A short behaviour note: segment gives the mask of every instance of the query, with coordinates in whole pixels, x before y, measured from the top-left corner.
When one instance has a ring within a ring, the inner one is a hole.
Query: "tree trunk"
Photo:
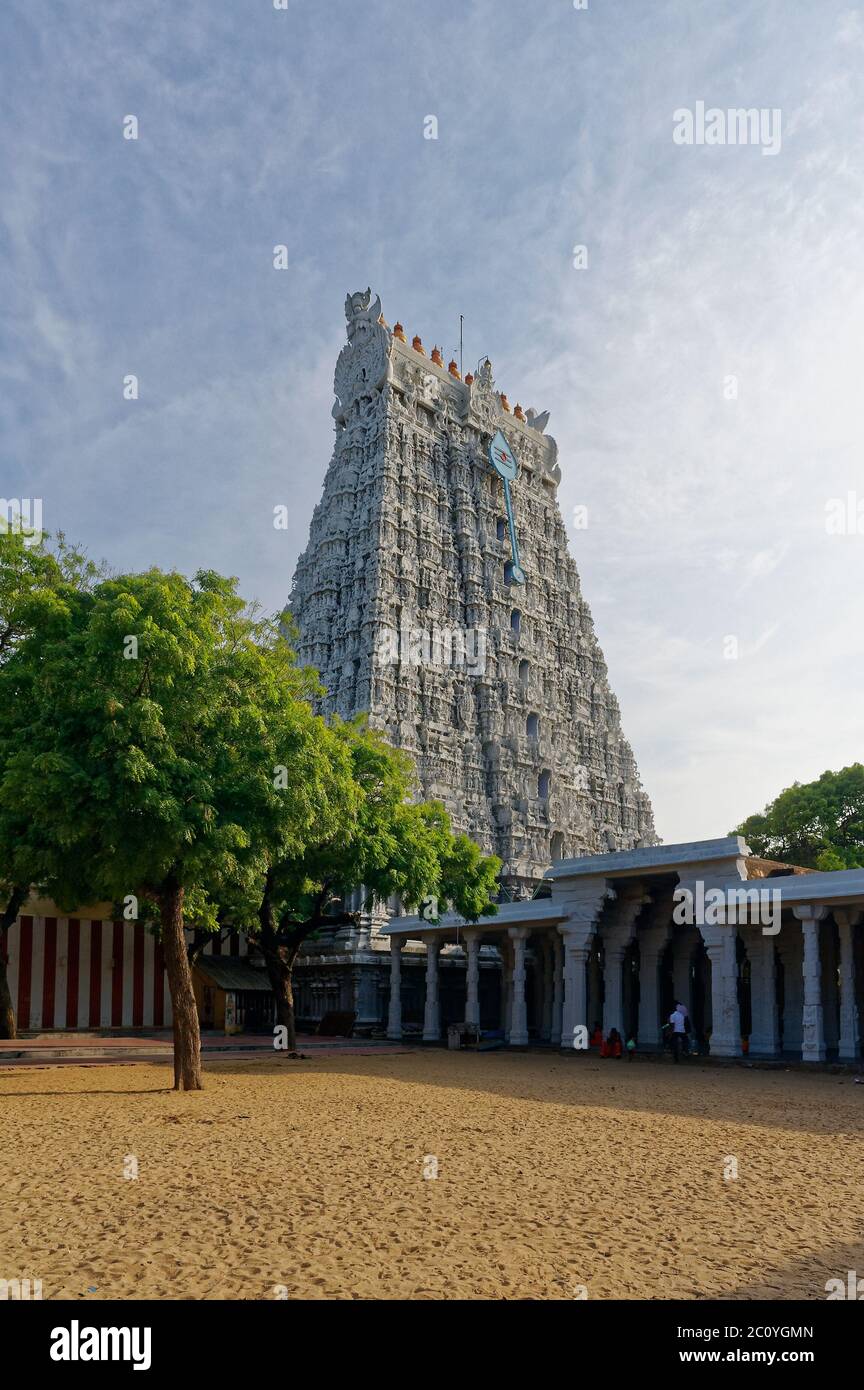
[[[161,922],[161,935],[174,1021],[174,1048],[175,1090],[202,1090],[201,1052],[200,1029],[184,932],[183,903],[184,891],[181,885],[172,877],[165,881],[159,894]]]
[[[289,1053],[296,1051],[296,1028],[293,989],[293,959],[290,965],[280,955],[272,956],[266,951],[264,953],[269,977],[276,1001],[276,1013],[278,1024],[286,1028],[286,1049]]]
[[[15,1013],[8,982],[7,965],[2,951],[0,951],[0,1039],[13,1039],[17,1037]],[[5,930],[1,935],[6,938]]]
[[[11,1041],[17,1037],[15,1013],[8,982],[8,975],[4,949],[0,949],[0,1038]],[[6,906],[0,918],[0,944],[5,948],[8,941],[8,931],[16,920],[20,909],[26,898],[28,889],[17,884],[12,889]]]
[[[289,1053],[296,1051],[296,1031],[292,974],[298,948],[282,946],[278,942],[275,916],[268,885],[258,913],[260,925],[259,943],[264,959],[269,979],[275,998],[278,1024],[285,1027],[287,1049]]]

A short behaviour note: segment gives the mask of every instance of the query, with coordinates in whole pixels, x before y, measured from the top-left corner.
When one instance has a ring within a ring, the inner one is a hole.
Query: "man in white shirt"
[[[672,1027],[672,1041],[673,1061],[678,1064],[685,1036],[685,1017],[676,1001],[676,1007],[668,1019]]]

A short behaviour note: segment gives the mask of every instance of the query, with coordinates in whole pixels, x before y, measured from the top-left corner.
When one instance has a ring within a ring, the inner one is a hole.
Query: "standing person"
[[[676,1065],[679,1061],[683,1043],[686,1036],[685,1017],[677,1003],[675,1009],[669,1017],[669,1022],[672,1028],[672,1043],[673,1059]]]

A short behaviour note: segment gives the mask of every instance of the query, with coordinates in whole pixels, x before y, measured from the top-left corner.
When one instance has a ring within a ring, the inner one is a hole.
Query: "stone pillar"
[[[802,1022],[803,1018],[803,994],[802,943],[800,931],[796,929],[797,923],[786,922],[776,940],[778,954],[783,966],[784,990],[784,1000],[782,1042],[783,1051],[800,1054],[803,1046]]]
[[[823,1010],[821,996],[821,965],[819,945],[820,924],[826,914],[825,906],[804,905],[793,907],[794,916],[801,922],[803,943],[803,992],[802,1030],[803,1036],[802,1061],[823,1062],[826,1058]]]
[[[563,1049],[572,1047],[575,1028],[581,1026],[591,1029],[587,1017],[587,994],[586,969],[590,946],[590,933],[582,928],[569,928],[563,925],[558,928],[563,938],[564,960],[563,978],[564,984],[564,995],[560,1044]]]
[[[439,964],[439,954],[442,942],[440,938],[433,934],[423,934],[427,953],[426,980],[426,992],[424,1018],[423,1041],[440,1041]]]
[[[659,1006],[659,965],[662,949],[658,949],[650,941],[639,939],[640,959],[639,984],[638,1040],[640,1049],[659,1047],[660,1033]]]
[[[322,1017],[321,1004],[321,985],[320,980],[314,977],[310,984],[310,994],[311,998],[310,1007],[310,1017],[314,1020],[318,1021]]]
[[[859,1018],[856,997],[856,982],[853,931],[863,915],[859,909],[835,909],[833,914],[838,930],[840,954],[839,970],[840,984],[840,1021],[839,1060],[853,1060],[861,1056]]]
[[[604,949],[604,984],[603,1029],[605,1037],[613,1027],[623,1033],[623,962],[625,951],[620,945],[610,943]],[[585,1017],[590,1029],[591,1024]]]
[[[604,877],[592,878],[584,882],[563,885],[559,893],[553,881],[553,900],[561,911],[564,919],[557,928],[563,946],[563,995],[559,1044],[564,1051],[572,1049],[575,1027],[584,1026],[589,1029],[592,1021],[587,1017],[586,967],[592,942],[606,904],[615,900],[616,894]]]
[[[606,913],[602,930],[604,949],[604,987],[603,1030],[606,1035],[613,1028],[624,1034],[623,983],[623,962],[628,947],[636,932],[636,922],[650,898],[641,882],[635,879],[626,883],[620,890]],[[585,1018],[590,1028],[594,1021]]]
[[[564,952],[562,939],[557,931],[552,935],[551,946],[553,987],[552,1000],[551,1027],[550,1042],[554,1045],[561,1046],[563,1011],[564,987],[563,971],[564,967]]]
[[[498,945],[501,962],[500,1026],[505,1040],[509,1038],[511,996],[512,991],[511,980],[511,961],[510,942],[505,933],[499,937]]]
[[[508,935],[513,944],[512,992],[509,1039],[510,1046],[525,1046],[528,1042],[526,989],[526,966],[525,962],[526,944],[530,929],[526,927],[510,927],[508,931]]]
[[[827,1051],[835,1051],[839,1048],[840,1004],[838,979],[839,969],[839,955],[837,935],[833,921],[829,916],[819,928],[819,949],[820,953],[824,1040]]]
[[[587,973],[587,1010],[589,1030],[596,1021],[600,1022],[602,1029],[603,1007],[603,975],[596,935],[590,943]]]
[[[402,1034],[401,975],[401,954],[404,943],[404,938],[395,935],[390,937],[390,997],[388,1015],[387,1038],[401,1042]]]
[[[530,955],[533,963],[532,975],[534,1008],[534,1024],[538,1042],[542,1037],[544,997],[544,965],[545,957],[543,947],[543,935],[535,934]]]
[[[710,1044],[710,1056],[741,1056],[740,1020],[737,993],[737,931],[734,926],[700,926],[701,932],[711,964],[711,982],[712,1026]]]
[[[540,1021],[540,1037],[542,1041],[549,1042],[552,1034],[554,958],[553,949],[553,944],[548,933],[544,932],[539,938],[541,955],[538,965],[542,962],[542,977],[543,981],[542,1002]]]
[[[776,964],[774,938],[757,930],[746,933],[745,940],[750,966],[752,1027],[749,1042],[749,1051],[751,1055],[777,1056],[779,1052],[779,1026],[776,990]]]
[[[639,987],[638,1040],[640,1050],[661,1048],[660,1022],[660,982],[659,975],[660,961],[671,937],[673,902],[670,896],[664,893],[649,908],[646,924],[638,929],[636,934],[639,950]]]
[[[482,933],[474,929],[465,929],[463,933],[467,960],[466,983],[465,1023],[480,1028],[479,980],[479,953]]]

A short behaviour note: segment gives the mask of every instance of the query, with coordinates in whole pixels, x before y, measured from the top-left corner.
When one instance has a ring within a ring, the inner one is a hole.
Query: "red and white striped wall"
[[[19,1030],[159,1027],[172,1025],[171,1004],[161,947],[142,924],[120,921],[21,915],[9,931],[6,948],[9,986]],[[233,933],[228,940],[207,942],[203,954],[247,955],[248,943],[240,933]],[[0,952],[4,943],[0,933]]]

